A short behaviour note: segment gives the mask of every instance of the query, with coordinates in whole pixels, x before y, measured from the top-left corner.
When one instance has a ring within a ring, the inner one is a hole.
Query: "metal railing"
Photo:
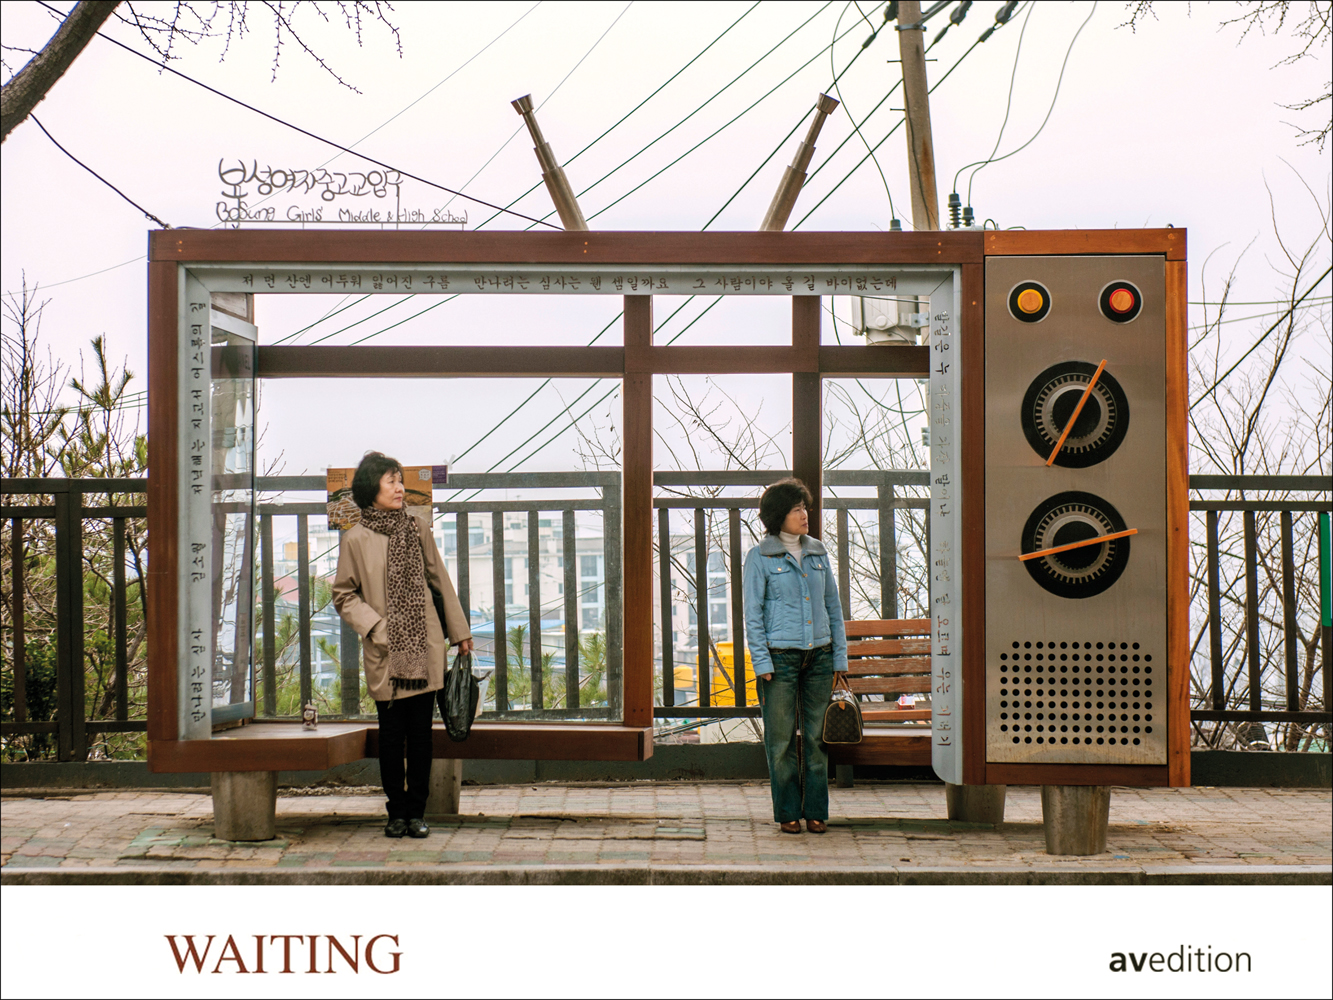
[[[0,479],[0,496],[50,498],[54,501],[0,505],[10,530],[3,672],[8,691],[0,733],[7,746],[26,737],[54,738],[54,756],[62,760],[86,759],[91,735],[144,732],[144,705],[130,694],[141,686],[128,618],[131,604],[141,599],[145,577],[138,525],[146,506],[117,504],[117,498],[145,494],[146,480]],[[1331,628],[1319,621],[1317,557],[1311,543],[1318,514],[1333,510],[1327,476],[1191,476],[1192,494],[1224,490],[1240,496],[1220,499],[1191,498],[1193,716],[1197,742],[1213,746],[1222,730],[1244,734],[1243,744],[1258,744],[1265,724],[1323,728],[1327,741]],[[757,496],[716,496],[727,487],[758,488],[783,473],[765,472],[660,472],[655,475],[660,609],[657,718],[711,719],[756,716],[759,709],[748,703],[744,655],[724,679],[730,704],[714,705],[718,689],[698,660],[712,663],[719,630],[709,609],[720,601],[730,607],[729,640],[744,649],[741,576],[743,513],[757,508]],[[495,601],[495,718],[619,718],[622,638],[621,503],[618,473],[451,475],[449,487],[470,490],[596,489],[601,496],[587,499],[466,499],[433,504],[438,515],[453,515],[456,539],[468,539],[473,517],[491,516],[493,588],[504,594],[505,515],[527,514],[528,613],[531,704],[543,706],[538,514],[560,513],[564,621],[577,620],[575,512],[595,509],[603,515],[607,704],[581,705],[577,629],[565,629],[565,707],[516,710],[508,702],[507,608]],[[844,615],[852,618],[854,581],[859,604],[879,617],[902,617],[929,551],[925,517],[912,518],[904,545],[900,511],[925,510],[925,471],[826,472],[825,530],[833,536]],[[312,689],[312,576],[309,563],[309,516],[325,514],[325,503],[259,503],[262,642],[256,658],[259,715],[277,715],[273,518],[295,517],[297,538],[297,654],[302,704]],[[105,619],[114,667],[96,682],[102,695],[90,714],[87,694],[91,668],[85,644],[85,576],[109,568]],[[32,572],[54,578],[54,628],[35,636],[25,618],[24,596]],[[359,639],[345,627],[340,634],[343,716],[360,715]],[[55,696],[44,718],[35,718],[27,697],[36,647],[54,672]],[[110,522],[109,566],[95,567],[84,546],[86,521]],[[260,491],[324,491],[323,476],[261,478]],[[695,608],[696,627],[678,644],[672,626],[678,589]],[[676,668],[682,652],[695,675],[696,696],[687,704],[676,704]],[[471,606],[470,545],[457,545],[457,585],[464,608]],[[693,511],[693,534],[671,531],[672,510]],[[710,556],[721,553],[725,580],[709,581]],[[874,489],[874,496],[832,496],[843,488]],[[868,531],[854,511],[875,511]],[[84,496],[106,496],[104,505],[84,506]],[[1293,499],[1292,493],[1321,494],[1320,499]],[[695,578],[702,567],[704,601]],[[1316,624],[1310,629],[1312,592]]]
[[[545,706],[543,668],[539,513],[559,513],[562,531],[560,555],[563,566],[563,621],[576,623],[579,610],[575,518],[578,511],[598,511],[602,514],[606,640],[605,680],[608,698],[606,705],[582,705],[578,629],[564,629],[564,708],[534,708],[515,711],[510,707],[509,602],[498,597],[492,603],[494,671],[491,687],[495,708],[482,717],[497,719],[608,719],[620,717],[622,661],[621,506],[619,473],[556,473],[451,474],[447,489],[470,493],[503,490],[597,490],[600,498],[535,500],[465,499],[432,503],[434,516],[454,515],[457,593],[465,612],[472,610],[471,518],[490,515],[492,594],[506,594],[505,566],[507,548],[507,514],[527,514],[526,544],[520,549],[528,564],[528,682],[532,704]],[[259,503],[262,640],[258,665],[261,696],[259,716],[277,718],[278,663],[274,566],[274,518],[296,518],[297,638],[301,705],[312,699],[312,576],[309,563],[309,517],[326,515],[325,503]],[[340,709],[329,718],[364,717],[360,665],[360,637],[344,622],[339,631]],[[261,492],[324,492],[326,479],[320,476],[259,477],[256,487]]]

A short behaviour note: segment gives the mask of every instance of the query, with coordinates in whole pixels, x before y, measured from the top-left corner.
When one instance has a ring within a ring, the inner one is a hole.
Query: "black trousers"
[[[424,818],[432,760],[432,723],[435,693],[431,692],[393,700],[376,702],[379,725],[379,757],[382,781],[387,800],[387,811],[390,819],[405,819]],[[404,789],[404,771],[406,771],[406,789]]]

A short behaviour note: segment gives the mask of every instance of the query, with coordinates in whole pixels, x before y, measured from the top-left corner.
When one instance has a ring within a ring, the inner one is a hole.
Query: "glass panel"
[[[212,600],[215,637],[212,679],[213,722],[253,716],[255,698],[253,660],[256,523],[254,504],[254,385],[255,344],[251,339],[213,325],[212,332],[213,375],[211,385],[211,457],[213,478],[212,531]],[[218,711],[228,706],[246,706],[223,713]]]

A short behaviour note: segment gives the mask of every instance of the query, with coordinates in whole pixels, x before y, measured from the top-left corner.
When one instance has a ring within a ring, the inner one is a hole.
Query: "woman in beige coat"
[[[456,644],[464,654],[472,651],[471,632],[428,524],[404,510],[405,489],[401,464],[378,452],[367,452],[353,477],[352,496],[362,511],[361,521],[343,533],[332,599],[340,615],[361,635],[367,690],[376,703],[379,723],[379,759],[388,815],[385,836],[422,838],[430,833],[424,819],[432,757],[432,718],[436,692],[442,688],[448,647]],[[430,591],[443,596],[447,640]]]

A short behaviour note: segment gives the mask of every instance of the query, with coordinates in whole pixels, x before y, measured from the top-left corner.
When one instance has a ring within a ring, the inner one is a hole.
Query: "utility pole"
[[[898,27],[901,64],[906,105],[906,131],[913,225],[916,230],[939,230],[939,216],[924,45],[924,29],[920,0],[900,0],[898,7]]]

